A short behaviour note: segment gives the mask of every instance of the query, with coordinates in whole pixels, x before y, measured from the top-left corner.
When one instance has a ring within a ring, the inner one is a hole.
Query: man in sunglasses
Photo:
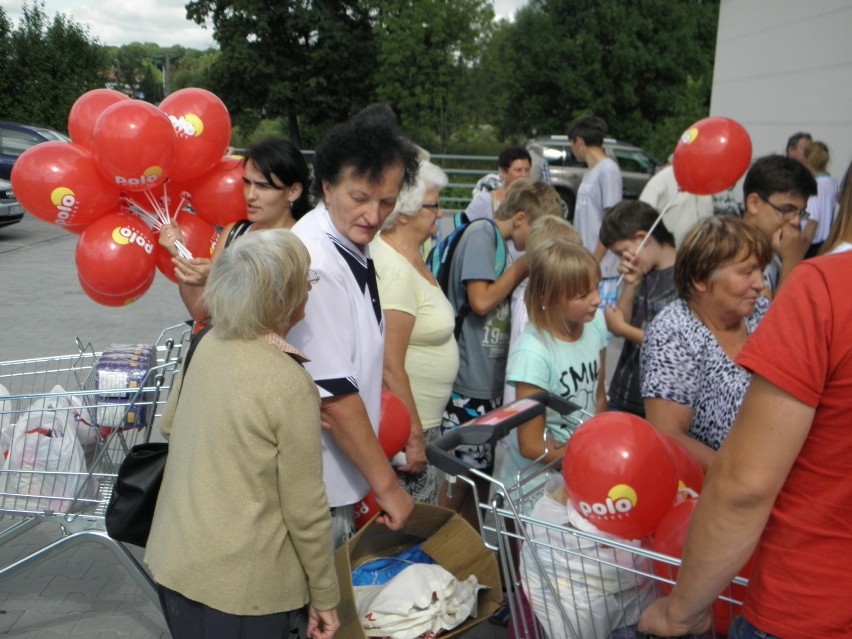
[[[771,242],[774,253],[773,259],[764,271],[765,288],[764,293],[771,300],[795,266],[803,259],[811,241],[802,229],[802,224],[810,217],[805,208],[809,196],[817,194],[816,182],[812,174],[801,162],[781,155],[768,155],[755,161],[745,176],[744,185],[744,219],[746,223],[762,231]]]

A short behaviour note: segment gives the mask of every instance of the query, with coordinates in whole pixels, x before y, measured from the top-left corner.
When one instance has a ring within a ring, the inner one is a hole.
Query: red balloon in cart
[[[378,439],[387,458],[391,459],[403,450],[410,436],[411,424],[411,417],[407,408],[401,399],[389,391],[383,389],[381,395],[381,414],[378,435]]]
[[[687,499],[673,507],[663,519],[654,534],[652,550],[659,553],[678,559],[682,558],[689,527],[698,499]],[[722,636],[727,635],[731,622],[741,611],[741,605],[719,599],[714,603],[712,613],[715,633]],[[654,561],[654,574],[672,581],[677,581],[679,565],[673,565],[658,561]],[[742,602],[745,595],[745,586],[733,584],[722,595]],[[754,559],[753,554],[737,576],[749,579]],[[671,585],[665,582],[660,582],[663,591],[667,593],[671,591]]]
[[[703,469],[697,459],[689,452],[685,446],[678,441],[668,436],[664,436],[666,442],[669,448],[676,465],[678,481],[678,490],[690,489],[696,493],[700,493],[703,487],[705,474]]]
[[[635,415],[621,412],[606,412],[593,417],[580,426],[568,441],[562,467],[566,490],[575,509],[598,529],[625,539],[640,539],[650,535],[675,502],[678,480],[675,462],[663,437],[650,423]]]

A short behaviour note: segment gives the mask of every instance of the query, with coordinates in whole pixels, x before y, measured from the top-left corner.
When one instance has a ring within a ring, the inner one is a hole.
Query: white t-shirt
[[[383,319],[377,291],[371,292],[368,283],[368,250],[362,251],[336,229],[325,206],[321,203],[298,222],[291,230],[304,242],[311,256],[311,268],[319,274],[319,280],[309,293],[305,318],[290,330],[286,339],[311,359],[305,365],[318,387],[322,398],[358,393],[365,406],[374,431],[378,431],[380,413],[383,360]],[[339,449],[331,436],[323,431],[323,473],[330,507],[355,504],[369,491],[368,483],[347,456]]]
[[[584,246],[593,254],[598,244],[604,212],[622,200],[622,178],[618,164],[607,156],[585,174],[578,190],[574,218],[574,225],[582,240]],[[608,251],[601,262],[602,276],[605,277],[617,275],[618,258]]]

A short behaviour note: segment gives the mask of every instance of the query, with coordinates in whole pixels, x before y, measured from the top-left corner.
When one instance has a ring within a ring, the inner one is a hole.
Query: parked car
[[[22,207],[15,198],[12,190],[11,183],[7,180],[0,179],[0,227],[5,226],[19,222],[23,218],[24,212]]]
[[[567,205],[567,219],[572,220],[577,192],[584,174],[588,169],[586,163],[578,161],[573,155],[570,142],[567,135],[538,136],[527,141],[527,148],[535,146],[547,162],[553,185]],[[661,162],[639,147],[607,137],[602,145],[605,153],[619,164],[623,180],[623,196],[627,199],[637,199],[648,180],[663,166]]]
[[[0,179],[9,180],[13,166],[18,157],[25,151],[36,144],[49,141],[59,141],[70,142],[70,138],[61,132],[48,128],[36,125],[7,121],[0,121]]]

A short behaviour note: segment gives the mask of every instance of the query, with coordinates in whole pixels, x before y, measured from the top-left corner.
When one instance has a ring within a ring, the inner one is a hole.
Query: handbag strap
[[[190,363],[196,348],[202,337],[211,330],[212,326],[208,326],[191,336],[189,346],[182,367],[182,376],[181,385],[178,394],[178,400],[183,387],[189,366]]]

